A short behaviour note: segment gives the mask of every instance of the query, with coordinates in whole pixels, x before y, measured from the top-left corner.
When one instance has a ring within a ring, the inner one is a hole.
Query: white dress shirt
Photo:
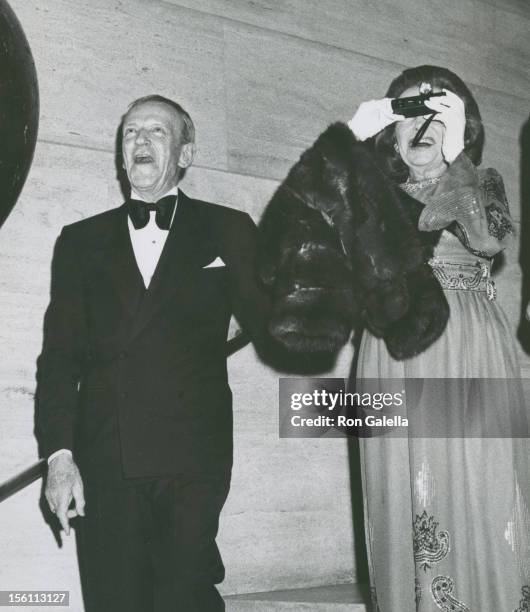
[[[156,211],[150,211],[150,219],[147,225],[139,230],[135,228],[129,216],[127,218],[129,233],[134,254],[138,268],[142,276],[145,288],[148,289],[153,275],[155,271],[170,230],[159,229],[155,221]],[[48,458],[48,464],[58,455],[67,453],[72,454],[69,449],[60,449],[52,453]],[[178,187],[175,186],[161,197],[178,194]],[[132,189],[131,197],[140,200],[144,199]],[[173,222],[178,202],[177,200],[170,223],[170,229]]]
[[[135,229],[130,217],[128,217],[128,226],[132,245],[136,261],[144,282],[145,289],[148,289],[153,275],[155,271],[168,235],[169,230],[160,229],[155,222],[156,211],[150,211],[150,219],[147,225],[140,229]],[[178,189],[176,186],[162,196],[177,195]],[[141,196],[132,191],[131,196],[136,199],[142,200]],[[171,228],[178,202],[176,203],[171,220],[170,226]]]

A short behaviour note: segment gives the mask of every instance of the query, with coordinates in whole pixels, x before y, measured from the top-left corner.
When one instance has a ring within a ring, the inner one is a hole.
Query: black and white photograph
[[[0,610],[91,612],[527,612],[530,608],[530,2],[523,0],[0,0]]]

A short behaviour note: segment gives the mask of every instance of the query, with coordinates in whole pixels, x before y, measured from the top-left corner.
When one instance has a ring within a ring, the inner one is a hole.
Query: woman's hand
[[[442,153],[445,160],[448,164],[452,163],[464,149],[464,134],[466,122],[464,101],[451,91],[443,89],[446,95],[425,100],[425,106],[437,112],[437,114],[434,119],[443,123],[445,127],[442,144]]]
[[[363,141],[375,135],[383,129],[395,121],[404,119],[404,115],[398,115],[393,113],[391,105],[391,98],[384,98],[381,99],[362,102],[353,117],[348,123],[350,129],[358,140]]]

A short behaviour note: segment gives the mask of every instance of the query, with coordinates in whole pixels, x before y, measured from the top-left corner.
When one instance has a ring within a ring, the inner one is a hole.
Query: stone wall
[[[332,120],[348,120],[361,100],[383,96],[389,82],[406,66],[432,62],[453,69],[468,82],[480,105],[487,131],[485,163],[496,167],[504,176],[515,221],[521,221],[520,134],[528,115],[530,92],[530,6],[523,0],[416,0],[365,2],[358,0],[72,0],[10,0],[28,37],[36,62],[41,94],[41,122],[34,164],[18,204],[0,232],[0,317],[2,321],[0,387],[0,482],[37,460],[33,431],[33,399],[36,358],[40,350],[43,314],[48,301],[50,261],[54,242],[63,225],[121,204],[114,159],[116,132],[121,115],[132,98],[156,92],[178,100],[191,112],[197,126],[198,156],[184,183],[188,194],[248,211],[257,221],[270,195],[297,157]],[[222,591],[232,593],[351,581],[356,574],[346,445],[338,440],[282,440],[278,439],[277,373],[262,365],[249,346],[229,360],[235,407],[235,463],[232,490],[223,514],[219,540],[228,572]],[[59,549],[38,508],[39,482],[0,505],[0,588],[71,589],[73,611],[82,612],[73,540]],[[517,243],[507,254],[507,262],[498,279],[500,298],[515,329],[519,314],[520,275]],[[351,347],[344,349],[334,374],[347,376]],[[530,372],[530,359],[520,351],[526,371]]]

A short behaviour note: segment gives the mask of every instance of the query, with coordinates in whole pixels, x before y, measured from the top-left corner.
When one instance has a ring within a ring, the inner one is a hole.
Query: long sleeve
[[[265,331],[270,312],[270,301],[269,296],[260,282],[258,276],[256,257],[257,257],[257,228],[248,214],[238,215],[237,228],[232,238],[226,237],[224,247],[224,251],[230,254],[228,259],[229,267],[234,293],[233,309],[234,313],[244,332],[248,334],[258,349],[262,347]]]
[[[78,396],[78,386],[87,349],[87,328],[85,312],[83,304],[83,289],[77,255],[78,244],[68,228],[64,228],[56,244],[52,267],[51,300],[45,316],[43,350],[38,360],[37,389],[37,420],[44,454],[48,456],[60,449],[73,449],[73,444],[75,415]]]
[[[441,177],[440,181],[432,190],[423,192],[419,197],[426,204],[419,221],[419,229],[423,231],[431,231],[445,228],[454,223],[453,231],[468,250],[479,256],[491,257],[506,247],[508,240],[514,236],[514,229],[511,220],[503,182],[499,173],[491,168],[481,171],[477,170],[467,156],[463,152]]]

